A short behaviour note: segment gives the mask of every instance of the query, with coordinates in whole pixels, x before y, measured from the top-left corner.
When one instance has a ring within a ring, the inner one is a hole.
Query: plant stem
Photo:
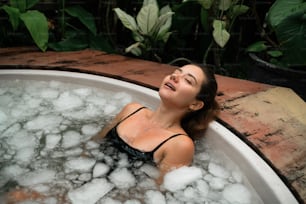
[[[213,45],[213,38],[212,40],[205,52],[203,59],[203,64],[207,64],[207,61],[208,55]]]

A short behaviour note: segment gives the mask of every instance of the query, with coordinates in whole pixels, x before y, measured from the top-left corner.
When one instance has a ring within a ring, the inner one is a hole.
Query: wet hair
[[[192,65],[199,67],[203,72],[206,78],[203,83],[199,92],[195,98],[204,102],[204,106],[200,109],[195,111],[191,111],[186,114],[181,121],[181,126],[186,132],[193,140],[198,139],[203,135],[208,126],[211,121],[215,119],[219,112],[219,106],[215,98],[217,94],[218,87],[214,73],[212,69],[207,66],[202,65],[193,63]]]

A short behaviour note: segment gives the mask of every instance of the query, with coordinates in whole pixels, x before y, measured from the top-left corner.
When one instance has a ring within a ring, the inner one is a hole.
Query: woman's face
[[[182,67],[175,70],[172,74],[165,77],[161,85],[159,90],[159,94],[161,98],[165,102],[170,102],[172,106],[176,106],[180,108],[189,107],[193,103],[197,101],[196,97],[200,90],[203,83],[206,79],[206,77],[200,67],[193,65],[186,65]]]

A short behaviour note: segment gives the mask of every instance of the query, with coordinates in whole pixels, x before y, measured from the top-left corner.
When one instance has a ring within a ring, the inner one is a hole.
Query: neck
[[[152,122],[157,123],[161,126],[165,128],[169,128],[175,126],[180,126],[180,122],[185,113],[183,110],[174,108],[168,107],[162,104],[160,104],[157,109],[153,112],[151,119]]]

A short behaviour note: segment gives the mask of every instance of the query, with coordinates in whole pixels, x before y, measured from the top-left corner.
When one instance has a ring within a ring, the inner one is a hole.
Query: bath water
[[[112,119],[124,105],[134,100],[133,96],[123,91],[114,93],[94,87],[54,81],[15,80],[0,80],[0,203],[41,203],[52,204],[73,203],[77,204],[90,203],[106,204],[171,203],[219,203],[226,204],[235,203],[262,203],[254,191],[248,184],[238,166],[231,162],[221,151],[207,145],[204,139],[196,142],[196,150],[193,165],[189,167],[183,167],[166,174],[164,183],[160,186],[156,185],[154,179],[158,175],[158,171],[154,165],[137,161],[131,161],[126,154],[117,151],[106,139],[101,145],[89,140],[93,135],[97,134],[106,123]],[[147,103],[142,105],[150,107]]]

